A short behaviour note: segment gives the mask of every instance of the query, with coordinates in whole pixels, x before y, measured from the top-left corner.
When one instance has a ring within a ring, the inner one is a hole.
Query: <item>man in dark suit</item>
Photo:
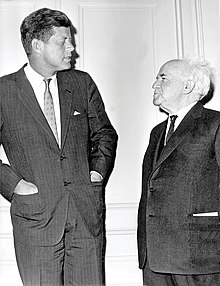
[[[0,141],[4,148],[9,161],[10,166],[0,162],[0,189],[3,196],[11,202],[11,211],[16,257],[23,284],[28,286],[89,285],[104,285],[103,265],[104,259],[102,252],[104,240],[104,209],[103,190],[113,166],[116,148],[117,135],[108,118],[99,92],[94,82],[87,73],[71,69],[71,54],[74,50],[71,35],[71,23],[68,17],[60,11],[43,8],[32,13],[23,20],[21,27],[21,36],[23,45],[28,57],[29,63],[15,73],[4,76],[0,80]]]
[[[209,286],[220,285],[220,222],[219,218],[220,204],[220,112],[204,108],[201,101],[209,92],[212,72],[207,62],[200,60],[183,60],[178,59],[169,61],[162,66],[153,85],[154,90],[153,103],[168,113],[168,119],[154,127],[151,133],[148,147],[144,157],[143,166],[142,194],[139,206],[138,221],[138,237],[139,265],[143,270],[144,285],[153,286],[177,285],[181,286],[192,285]]]

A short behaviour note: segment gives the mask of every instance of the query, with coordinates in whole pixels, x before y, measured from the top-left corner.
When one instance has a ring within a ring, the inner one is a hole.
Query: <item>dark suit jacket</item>
[[[139,265],[142,269],[148,259],[151,270],[158,272],[181,274],[200,274],[220,272],[220,222],[219,217],[209,217],[193,216],[193,214],[220,211],[220,191],[219,187],[220,181],[220,112],[205,109],[199,101],[188,113],[177,128],[163,150],[158,160],[156,160],[161,138],[168,122],[164,121],[152,130],[148,147],[143,162],[143,171],[142,194],[139,207],[138,220],[138,239]]]
[[[31,86],[22,69],[17,72],[0,78],[0,142],[4,148],[11,166],[3,164],[0,160],[0,186],[1,194],[11,202],[11,213],[15,238],[25,243],[36,245],[47,245],[56,244],[62,237],[67,216],[68,201],[69,193],[73,196],[78,210],[83,218],[91,233],[96,237],[102,230],[103,208],[102,183],[90,183],[90,171],[94,170],[100,173],[104,179],[108,177],[114,160],[117,137],[116,133],[109,120],[105,111],[103,102],[96,86],[88,74],[77,70],[62,71],[57,74],[61,114],[61,145],[60,149],[38,103]],[[38,187],[38,194],[24,196],[13,194],[15,187],[21,178],[33,183]],[[75,111],[81,114],[75,115]]]

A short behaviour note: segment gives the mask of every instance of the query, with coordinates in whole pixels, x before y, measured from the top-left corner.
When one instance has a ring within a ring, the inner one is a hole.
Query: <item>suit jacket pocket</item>
[[[220,218],[217,216],[191,216],[190,221],[190,229],[192,230],[199,231],[203,231],[216,230],[220,231]]]
[[[75,120],[79,120],[84,118],[87,117],[87,113],[84,111],[81,112],[80,110],[80,112],[76,111],[74,111],[73,113],[72,111],[71,118],[71,119]]]
[[[93,182],[91,183],[94,193],[94,199],[96,203],[98,211],[98,212],[102,212],[102,211],[104,208],[104,200],[103,187],[102,182]]]
[[[14,214],[17,214],[27,218],[36,217],[36,218],[41,215],[44,211],[46,207],[46,203],[41,200],[39,193],[35,193],[37,194],[26,195],[22,195],[14,194],[12,202],[12,210]]]

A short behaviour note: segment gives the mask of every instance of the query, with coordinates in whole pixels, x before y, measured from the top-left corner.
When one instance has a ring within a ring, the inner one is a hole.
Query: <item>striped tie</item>
[[[49,84],[51,80],[51,78],[47,79],[46,77],[44,80],[45,84],[44,101],[44,113],[47,120],[50,126],[57,141],[58,143],[58,135],[56,121],[54,106],[53,101],[52,95],[50,91]]]
[[[166,143],[167,143],[174,131],[174,127],[176,118],[179,117],[177,115],[173,115],[171,116],[170,117],[170,124],[166,139]]]

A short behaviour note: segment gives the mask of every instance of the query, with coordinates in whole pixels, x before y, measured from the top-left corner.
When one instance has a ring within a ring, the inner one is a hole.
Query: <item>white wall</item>
[[[216,93],[209,106],[216,109],[220,109],[220,100],[218,96],[220,63],[219,58],[219,47],[219,0],[67,0],[28,0],[0,1],[0,34],[1,38],[0,53],[0,75],[13,71],[21,67],[27,61],[20,42],[19,27],[22,19],[33,10],[46,6],[64,11],[72,20],[78,32],[77,37],[77,50],[80,55],[77,67],[90,73],[96,82],[102,94],[109,116],[119,135],[119,142],[115,167],[106,190],[107,216],[106,222],[107,231],[106,277],[108,286],[131,285],[135,286],[142,285],[141,272],[138,268],[137,257],[136,232],[137,209],[141,188],[141,167],[143,155],[147,146],[150,131],[163,117],[152,104],[152,84],[159,68],[166,60],[187,55],[198,55],[205,56],[217,70],[217,78]],[[9,204],[2,198],[0,198],[0,284],[5,286],[14,285],[19,286],[19,278],[13,252],[12,231],[9,213]]]

